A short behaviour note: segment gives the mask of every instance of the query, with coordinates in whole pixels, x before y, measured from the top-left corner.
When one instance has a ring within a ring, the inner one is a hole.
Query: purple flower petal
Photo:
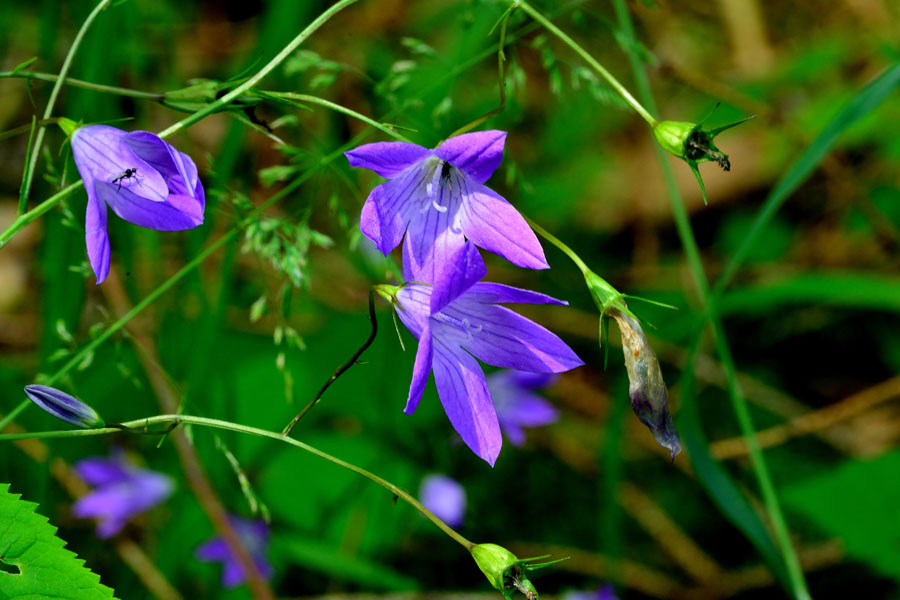
[[[416,356],[407,403],[404,412],[407,414],[413,414],[423,394],[432,368],[433,356],[433,350],[432,335],[427,325],[420,336]]]
[[[147,162],[132,151],[124,141],[127,132],[116,128],[104,125],[89,125],[76,130],[72,137],[72,150],[74,159],[89,195],[94,182],[105,182],[110,183],[128,169],[137,169],[136,175],[121,182],[121,187],[135,187],[142,197],[155,201],[164,201],[169,192],[164,178]]]
[[[344,153],[351,166],[369,169],[386,178],[394,178],[407,168],[423,159],[430,154],[430,150],[414,144],[402,142],[378,142],[364,145]]]
[[[521,214],[506,200],[485,186],[474,184],[465,188],[462,204],[461,227],[467,237],[478,246],[503,257],[518,266],[534,269],[544,269],[549,268],[539,241]]]
[[[499,454],[502,444],[502,438],[497,419],[481,368],[473,358],[461,350],[454,351],[435,338],[434,362],[433,367],[436,385],[441,402],[448,417],[454,428],[474,453],[493,466]]]
[[[231,516],[230,521],[241,542],[249,553],[260,575],[267,580],[273,575],[274,570],[266,557],[269,535],[268,528],[264,522],[258,521],[251,521],[237,517]],[[246,575],[241,565],[233,555],[225,542],[218,538],[214,538],[195,549],[195,556],[198,560],[209,562],[214,561],[223,563],[222,584],[224,588],[233,588],[245,581]]]
[[[91,185],[86,212],[86,220],[85,224],[87,253],[98,284],[102,283],[108,275],[110,264],[110,247],[107,229],[107,209],[106,204],[98,200]]]
[[[96,487],[118,482],[128,479],[132,475],[120,460],[97,457],[93,457],[79,461],[74,467],[78,475],[88,484]]]
[[[568,302],[556,299],[547,295],[502,284],[487,282],[479,282],[472,286],[466,295],[467,301],[486,304],[507,303],[550,304],[566,306]]]
[[[111,207],[117,215],[127,221],[140,226],[161,231],[176,231],[194,228],[203,223],[203,214],[201,208],[195,199],[188,197],[169,196],[170,200],[151,202],[124,187],[120,189],[114,184],[99,181],[95,184],[99,200]]]
[[[387,256],[401,241],[409,223],[409,198],[402,194],[403,190],[397,185],[400,179],[380,185],[373,189],[366,201],[361,218],[361,232],[373,241],[381,252]]]
[[[456,528],[463,524],[466,506],[466,495],[463,486],[451,478],[441,474],[430,474],[424,478],[420,487],[419,498],[422,504],[450,526]]]
[[[24,390],[27,397],[45,411],[62,420],[79,427],[86,428],[104,425],[103,421],[93,408],[69,394],[48,386],[34,384],[25,386]]]
[[[87,250],[98,284],[105,280],[109,270],[110,252],[107,231],[106,204],[110,205],[119,216],[138,225],[164,231],[172,231],[192,228],[202,223],[205,206],[205,195],[194,162],[186,155],[181,153],[152,133],[140,131],[130,133],[105,125],[89,125],[76,130],[72,138],[73,158],[84,183],[88,198],[86,218],[86,240]]]
[[[489,130],[464,134],[452,138],[444,142],[434,151],[435,155],[468,174],[475,181],[480,184],[485,183],[501,163],[506,136],[506,132],[495,130]]]
[[[215,538],[198,547],[195,551],[195,555],[199,560],[208,562],[211,561],[218,561],[226,559],[230,554],[227,545],[223,539]]]
[[[478,331],[457,342],[481,361],[495,366],[537,372],[563,372],[584,364],[560,338],[545,328],[505,307],[475,303],[464,297],[443,311],[450,318],[466,324]],[[444,325],[445,329],[438,331],[437,327],[433,327],[434,336],[444,335],[453,325]]]
[[[104,538],[116,534],[128,520],[162,502],[171,495],[174,488],[173,480],[163,474],[148,470],[135,468],[122,459],[109,459],[94,458],[80,461],[75,469],[90,483],[95,482],[95,490],[77,500],[72,509],[74,515],[81,518],[96,518],[100,521],[97,530],[97,535]]]
[[[471,242],[462,246],[444,263],[439,276],[435,278],[430,301],[430,309],[431,315],[440,312],[446,305],[455,300],[487,274],[487,269],[476,247]]]

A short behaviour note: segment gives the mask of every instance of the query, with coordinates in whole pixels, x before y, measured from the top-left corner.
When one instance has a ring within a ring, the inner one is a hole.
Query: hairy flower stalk
[[[72,150],[75,163],[88,195],[85,224],[87,252],[99,285],[107,277],[110,265],[110,247],[107,229],[107,206],[123,219],[140,226],[161,231],[176,231],[190,229],[203,223],[205,203],[204,191],[195,164],[191,159],[154,134],[146,131],[127,132],[107,125],[89,125],[75,130],[72,136]]]

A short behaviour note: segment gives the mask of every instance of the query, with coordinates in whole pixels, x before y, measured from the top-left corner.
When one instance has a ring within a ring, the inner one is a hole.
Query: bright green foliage
[[[83,566],[84,562],[72,552],[64,548],[66,542],[55,536],[56,528],[48,523],[48,519],[34,512],[37,504],[21,500],[20,496],[9,492],[9,484],[0,484],[0,563],[4,564],[0,575],[0,597],[7,599],[44,598],[83,600],[113,598],[113,590],[101,584],[98,576]]]
[[[900,464],[900,452],[895,451],[871,461],[848,461],[841,467],[783,489],[783,498],[788,507],[802,514],[830,536],[840,537],[849,556],[869,564],[883,574],[893,577],[900,577],[900,522],[896,518],[896,510],[900,502],[900,480],[897,475]]]

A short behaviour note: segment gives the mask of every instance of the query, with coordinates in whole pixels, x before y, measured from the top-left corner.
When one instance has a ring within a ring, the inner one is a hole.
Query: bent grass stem
[[[158,415],[152,417],[134,420],[118,424],[117,426],[94,429],[68,430],[5,434],[0,434],[0,441],[8,441],[26,439],[45,439],[83,437],[121,433],[124,429],[139,433],[153,425],[169,424],[174,425],[186,424],[230,431],[267,438],[289,444],[340,467],[356,473],[383,487],[413,507],[455,541],[469,551],[476,545],[464,537],[444,522],[408,492],[383,478],[363,468],[348,462],[303,442],[276,432],[216,419],[187,415]]]

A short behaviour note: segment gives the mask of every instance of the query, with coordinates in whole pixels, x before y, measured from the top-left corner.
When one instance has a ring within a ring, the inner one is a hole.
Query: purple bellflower
[[[268,526],[262,520],[248,520],[235,516],[231,516],[230,521],[238,536],[249,552],[260,575],[267,580],[272,577],[274,570],[267,558],[269,535]],[[197,559],[206,562],[222,562],[223,566],[221,581],[223,587],[230,589],[242,584],[246,579],[246,575],[240,563],[232,553],[223,539],[216,537],[196,548],[195,555]]]
[[[24,391],[28,398],[45,411],[62,420],[82,428],[104,427],[104,422],[93,408],[72,396],[54,388],[47,386],[34,384],[25,386]]]
[[[536,269],[548,268],[540,243],[524,219],[509,202],[484,185],[501,162],[506,134],[501,131],[484,131],[460,135],[446,141],[433,150],[404,142],[383,142],[364,145],[345,153],[351,166],[367,168],[390,180],[372,189],[362,210],[360,229],[386,255],[399,245],[406,234],[403,249],[404,274],[407,281],[434,283],[449,260],[468,239],[478,246],[503,257],[518,266]]]
[[[555,375],[543,373],[533,373],[511,370],[502,370],[487,376],[487,383],[493,402],[501,429],[511,443],[516,446],[522,446],[525,441],[524,427],[536,427],[551,424],[557,420],[558,412],[548,401],[533,392],[537,389],[547,387],[555,381]]]
[[[119,532],[130,519],[161,503],[170,496],[174,488],[173,480],[166,475],[151,470],[141,469],[130,463],[120,453],[110,458],[95,457],[82,460],[76,464],[75,469],[79,476],[96,489],[78,500],[73,507],[73,514],[80,518],[98,518],[97,535],[102,538],[107,538]]]
[[[146,131],[127,132],[107,125],[89,125],[77,129],[72,136],[73,157],[88,195],[85,225],[87,252],[98,284],[104,281],[108,274],[110,263],[110,248],[107,230],[107,206],[123,219],[140,226],[161,231],[175,231],[193,228],[203,223],[205,197],[195,164],[191,159],[154,134]]]
[[[395,293],[396,314],[419,342],[405,412],[412,415],[420,400],[432,370],[438,394],[448,418],[465,443],[481,458],[493,466],[499,453],[502,441],[498,420],[483,372],[476,358],[490,365],[540,373],[556,373],[570,370],[584,363],[561,339],[543,327],[498,304],[502,303],[567,304],[543,294],[495,283],[479,282],[486,274],[486,268],[476,248],[466,242],[448,262],[448,267],[434,285],[407,284]]]
[[[423,480],[419,492],[419,498],[422,504],[450,526],[456,528],[463,524],[466,506],[466,494],[463,486],[452,478],[439,474],[429,474]]]
[[[618,600],[613,587],[609,584],[605,584],[596,590],[590,591],[570,591],[563,595],[562,600]]]

